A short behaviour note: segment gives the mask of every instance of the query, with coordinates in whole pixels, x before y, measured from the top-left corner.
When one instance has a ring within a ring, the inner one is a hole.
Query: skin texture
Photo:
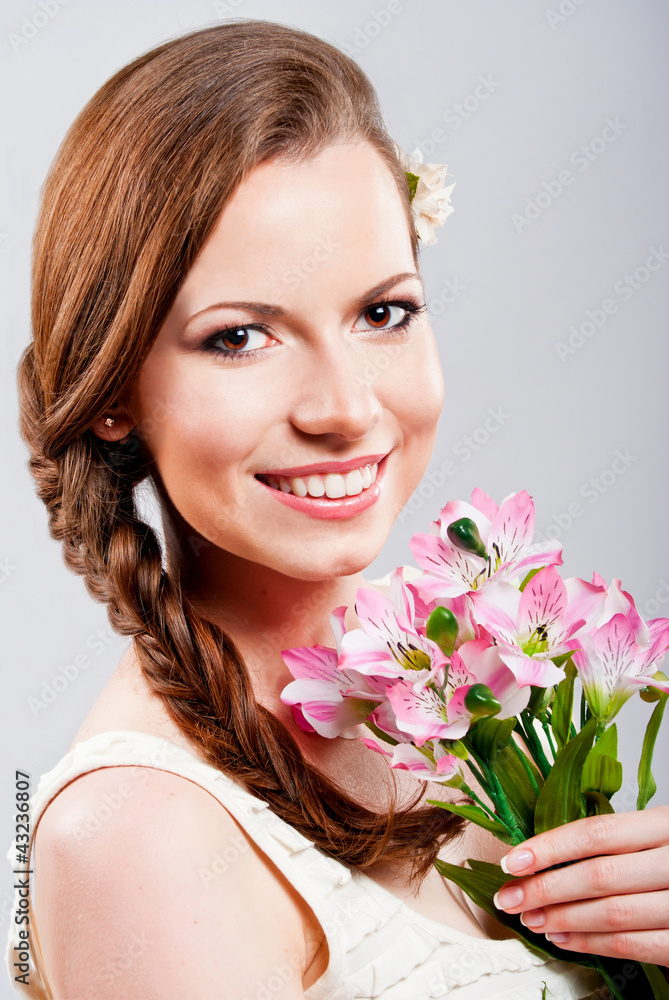
[[[232,632],[258,676],[258,698],[272,697],[292,678],[279,655],[279,648],[330,641],[329,611],[340,604],[352,607],[363,569],[378,555],[398,514],[419,483],[429,461],[444,397],[444,383],[433,333],[424,311],[405,331],[390,328],[405,316],[405,309],[392,307],[385,329],[372,329],[364,311],[372,304],[397,298],[425,305],[423,285],[415,267],[405,215],[394,180],[377,152],[365,143],[331,147],[304,163],[270,162],[257,166],[228,203],[214,232],[186,278],[142,368],[132,399],[115,413],[116,425],[108,429],[101,418],[93,429],[103,437],[120,438],[137,424],[157,468],[169,521],[171,560],[179,563],[184,588],[199,608]],[[324,522],[280,504],[254,476],[262,471],[389,453],[381,497],[373,506],[352,518]],[[222,359],[203,346],[222,326],[263,323],[267,333],[250,332],[254,357]],[[283,309],[283,316],[268,316],[254,309],[210,307],[229,301],[262,303]],[[382,294],[367,294],[380,283],[393,284]]]
[[[105,427],[103,413],[92,429],[105,439],[122,438],[136,424],[156,465],[171,565],[180,569],[185,589],[199,608],[230,631],[247,660],[258,699],[290,722],[278,694],[292,678],[279,654],[282,647],[332,643],[328,615],[339,604],[352,607],[363,569],[379,554],[396,516],[416,488],[428,464],[445,392],[432,330],[424,312],[405,331],[370,329],[364,313],[373,303],[401,298],[424,304],[423,286],[415,270],[405,216],[391,175],[374,149],[360,143],[331,147],[304,163],[268,162],[256,168],[237,191],[184,282],[145,363],[131,399],[118,401],[113,428]],[[669,885],[668,810],[579,821],[527,842],[537,857],[523,880],[524,900],[509,912],[545,913],[547,932],[572,931],[567,948],[666,964],[669,956]],[[254,477],[266,470],[389,452],[381,497],[371,508],[349,519],[321,521],[278,503]],[[203,346],[222,326],[263,323],[264,331],[252,333],[255,356],[225,361]],[[329,741],[309,739],[310,758],[326,765],[337,758]],[[254,308],[212,306],[230,300],[270,304],[276,314]],[[543,876],[539,872],[557,861],[598,857]],[[393,279],[392,287],[374,296],[369,290]],[[346,625],[357,624],[352,609]],[[364,764],[369,774],[379,762]],[[395,308],[392,323],[403,317]]]
[[[582,819],[532,838],[505,855],[504,865],[518,880],[506,884],[497,894],[496,903],[508,913],[520,913],[526,926],[572,951],[637,960],[666,966],[669,955],[669,849],[668,845],[669,807],[664,806],[644,811]],[[544,870],[565,861],[577,862],[552,872]]]

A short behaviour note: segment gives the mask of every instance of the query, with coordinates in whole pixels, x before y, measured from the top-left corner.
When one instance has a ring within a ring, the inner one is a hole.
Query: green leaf
[[[438,800],[426,800],[428,804],[437,806],[467,819],[492,833],[499,839],[508,844],[512,844],[512,839],[506,826],[488,815],[478,806],[471,804],[453,804]]]
[[[495,763],[500,752],[509,742],[513,731],[516,725],[516,721],[513,717],[505,719],[486,718],[478,721],[468,732],[465,743],[469,743],[474,750],[482,759],[491,764]]]
[[[644,736],[638,772],[638,790],[637,810],[643,810],[654,795],[657,788],[651,769],[652,760],[656,741],[662,720],[667,700],[666,694],[661,697],[653,711]]]
[[[538,568],[531,569],[524,578],[519,587],[520,592],[523,592],[526,587],[535,575],[540,572],[543,567],[536,567]]]
[[[553,662],[555,666],[560,667],[564,666],[571,658],[573,656],[574,650],[558,655],[554,657],[551,657],[551,661]],[[574,666],[574,670],[576,669]]]
[[[592,717],[580,732],[559,751],[554,764],[546,779],[537,801],[534,824],[536,834],[546,831],[580,818],[584,815],[584,802],[581,791],[581,773],[595,736],[597,720]]]
[[[669,985],[661,969],[656,965],[643,963],[639,963],[641,966],[651,986],[654,994],[655,1000],[669,1000]]]
[[[524,766],[520,754],[526,760],[537,786],[543,785],[543,778],[532,762],[527,760],[521,749],[513,746],[510,743],[499,752],[495,769],[495,773],[502,788],[511,811],[525,837],[532,837],[534,830],[534,816],[538,795],[537,791]]]
[[[584,793],[586,808],[586,816],[612,814],[616,813],[614,809],[606,795],[598,791],[592,790],[586,790]]]
[[[590,751],[586,759],[581,776],[581,791],[586,792],[597,792],[609,798],[622,787],[623,777],[622,765],[617,759],[617,728],[615,722],[603,734]],[[604,809],[605,812],[612,812],[612,809]]]
[[[458,885],[467,894],[474,904],[478,906],[500,923],[507,927],[533,950],[544,957],[549,957],[564,961],[569,961],[590,968],[596,967],[592,957],[583,953],[570,953],[549,942],[543,934],[536,934],[521,924],[518,916],[505,913],[494,905],[493,898],[502,885],[514,881],[513,877],[503,872],[500,866],[474,860],[468,859],[469,868],[438,860],[433,863],[441,875]]]
[[[406,176],[409,189],[410,197],[410,201],[414,198],[419,180],[419,176],[414,174],[409,171],[405,171]]]
[[[571,727],[573,714],[574,684],[577,673],[575,666],[570,660],[571,653],[567,655],[565,670],[565,678],[557,685],[554,702],[552,707],[551,722],[552,730],[557,743],[558,749],[562,749],[569,740],[571,735]]]

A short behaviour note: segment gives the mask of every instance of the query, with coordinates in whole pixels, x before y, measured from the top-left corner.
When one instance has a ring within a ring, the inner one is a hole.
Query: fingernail
[[[514,908],[522,904],[524,897],[524,891],[518,886],[510,886],[501,889],[495,894],[493,901],[496,907],[500,909],[507,909]]]
[[[532,928],[539,928],[546,924],[546,917],[545,910],[541,909],[536,909],[523,912],[520,916],[520,921],[524,926]]]
[[[533,852],[526,850],[510,851],[506,856],[501,859],[500,864],[503,871],[507,874],[516,874],[533,866],[535,860]]]
[[[568,941],[569,937],[569,933],[553,932],[545,935],[546,938],[553,943],[562,944]]]

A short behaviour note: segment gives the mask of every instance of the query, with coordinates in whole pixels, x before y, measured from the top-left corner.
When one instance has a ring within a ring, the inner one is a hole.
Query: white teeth
[[[361,472],[358,470],[353,470],[346,475],[346,494],[349,496],[359,495],[363,489],[363,482]]]
[[[347,490],[344,476],[339,474],[328,474],[325,478],[325,493],[328,498],[335,499],[340,498],[347,495]]]
[[[311,475],[307,480],[307,491],[311,497],[319,498],[325,495],[325,484],[322,476],[318,475]]]
[[[330,499],[338,499],[348,496],[355,496],[367,489],[375,482],[379,465],[375,463],[351,471],[345,474],[331,473],[324,475],[313,474],[307,477],[296,476],[289,479],[282,476],[268,475],[264,476],[265,481],[272,487],[285,493],[291,493],[299,497],[311,496],[318,499],[326,496]]]

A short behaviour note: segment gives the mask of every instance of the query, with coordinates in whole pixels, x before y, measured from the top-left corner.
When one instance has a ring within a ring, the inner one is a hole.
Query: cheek
[[[148,390],[143,394],[141,427],[148,452],[154,460],[166,488],[176,503],[195,492],[202,493],[208,485],[214,488],[224,483],[234,491],[239,468],[250,455],[267,428],[249,402],[253,395],[246,395],[246,402],[227,388],[222,379],[190,378],[170,379],[164,371],[161,378],[144,383]]]
[[[407,443],[419,448],[422,442],[429,448],[433,443],[444,401],[444,380],[439,357],[431,332],[419,350],[409,351],[399,357],[394,367],[392,389],[386,404],[396,417]]]

